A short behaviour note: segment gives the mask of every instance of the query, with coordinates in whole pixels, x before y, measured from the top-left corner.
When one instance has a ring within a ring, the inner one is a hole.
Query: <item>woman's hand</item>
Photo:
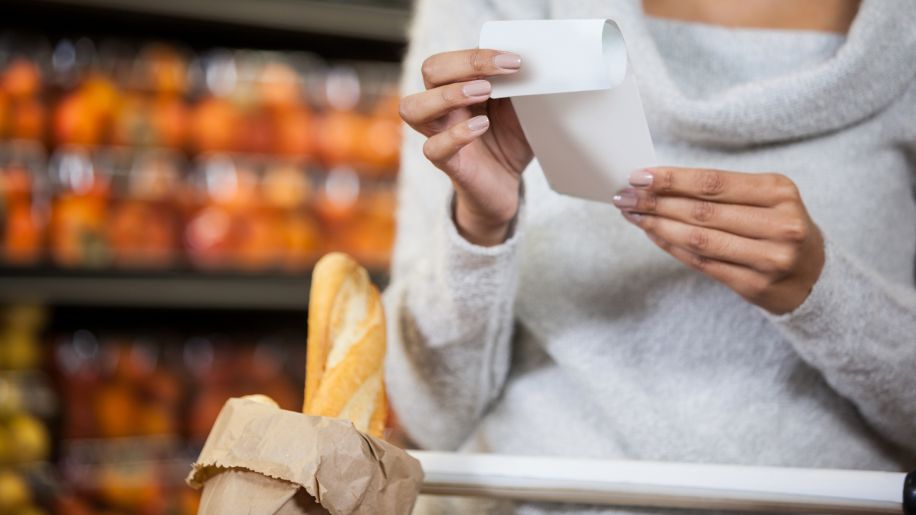
[[[820,275],[825,260],[822,235],[809,216],[794,183],[785,176],[777,174],[753,174],[702,169],[660,167],[633,172],[630,177],[630,187],[621,191],[612,199],[625,218],[645,231],[649,238],[661,248],[682,262],[723,283],[750,302],[776,314],[790,312],[802,304]]]
[[[518,210],[521,174],[533,156],[509,99],[490,99],[491,86],[486,77],[516,73],[521,66],[521,58],[515,54],[485,49],[472,49],[432,55],[423,63],[422,70],[426,91],[403,98],[400,105],[400,113],[403,120],[416,130],[428,137],[423,149],[425,156],[451,178],[456,194],[455,221],[460,233],[472,243],[489,246],[505,241],[509,225]]]

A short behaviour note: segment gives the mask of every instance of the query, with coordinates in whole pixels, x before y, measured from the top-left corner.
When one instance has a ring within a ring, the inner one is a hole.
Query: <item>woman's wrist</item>
[[[511,210],[512,216],[505,218],[495,218],[481,215],[470,209],[467,202],[463,201],[461,194],[456,194],[454,206],[453,217],[458,233],[469,242],[475,245],[486,247],[491,247],[504,243],[509,235],[510,228],[516,212],[518,203],[517,199],[515,209]]]

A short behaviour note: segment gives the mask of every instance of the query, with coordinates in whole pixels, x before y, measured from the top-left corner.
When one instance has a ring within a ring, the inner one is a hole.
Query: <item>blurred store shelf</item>
[[[234,0],[230,2],[218,0],[41,0],[42,3],[106,9],[212,22],[227,23],[295,31],[372,39],[381,41],[404,42],[410,9],[403,2],[339,2],[304,0]]]
[[[78,270],[0,267],[0,302],[29,302],[60,305],[110,305],[144,307],[244,309],[259,310],[305,310],[308,305],[310,274],[258,273],[249,274],[189,271],[152,271]],[[383,273],[372,274],[375,284],[384,285],[387,280]]]
[[[401,124],[397,114],[397,82],[411,0],[4,0],[0,21],[0,513],[85,513],[171,515],[196,513],[199,494],[184,485],[183,478],[226,398],[264,392],[288,410],[302,405],[311,268],[320,255],[334,250],[349,253],[372,272],[372,282],[384,288],[393,240]],[[10,488],[19,493],[10,512]]]
[[[259,274],[247,275],[167,271],[146,273],[142,272],[82,271],[0,268],[0,301],[19,302],[23,301],[67,305],[106,305],[270,309],[303,309],[307,307],[310,283],[307,274],[302,276]]]

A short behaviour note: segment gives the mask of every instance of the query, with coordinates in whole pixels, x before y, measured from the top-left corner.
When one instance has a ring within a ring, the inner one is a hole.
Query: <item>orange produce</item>
[[[35,63],[24,57],[19,57],[9,64],[3,75],[3,85],[5,90],[12,96],[18,99],[22,99],[35,96],[41,88],[41,73]]]
[[[400,98],[396,91],[387,93],[378,100],[373,110],[373,115],[377,117],[387,118],[393,120],[399,120],[399,112]]]
[[[187,85],[187,64],[182,56],[173,48],[159,43],[147,46],[142,53],[141,60],[146,64],[145,75],[143,79],[144,84],[151,85],[156,93],[164,95],[182,94],[185,90]]]
[[[196,105],[191,113],[190,126],[190,137],[196,150],[202,152],[215,152],[232,150],[239,120],[239,116],[235,107],[227,100],[214,97],[210,97],[203,100]]]
[[[132,390],[127,383],[121,382],[105,384],[95,392],[94,401],[94,410],[100,436],[111,438],[130,436],[136,434],[137,414],[137,407]]]
[[[17,201],[7,206],[7,210],[4,247],[5,247],[5,259],[11,262],[18,263],[34,262],[39,258],[42,247],[43,225],[31,208],[29,202]]]
[[[177,432],[177,429],[174,418],[170,410],[156,405],[151,405],[142,409],[138,417],[139,427],[138,434],[147,435],[152,435],[173,434]]]
[[[0,88],[0,138],[4,137],[6,136],[7,120],[9,113],[10,108],[8,95]]]
[[[292,209],[303,205],[307,200],[310,193],[310,188],[305,170],[290,164],[278,164],[269,168],[264,175],[261,184],[261,194],[265,203],[273,207],[284,209]]]
[[[226,158],[212,159],[208,164],[205,172],[206,176],[208,201],[228,209],[234,213],[244,210],[249,209],[258,202],[258,177],[255,171],[243,163],[236,163]]]
[[[342,239],[342,245],[344,250],[354,255],[362,262],[374,267],[382,267],[387,266],[393,244],[395,233],[395,200],[393,194],[380,192],[366,197],[358,217],[350,224]]]
[[[141,508],[148,509],[152,506],[160,506],[163,502],[163,488],[157,476],[155,467],[129,463],[121,466],[113,463],[108,463],[103,466],[95,478],[98,483],[98,493],[102,500],[122,509],[134,512]]]
[[[191,489],[190,487],[184,487],[180,489],[179,498],[179,513],[182,515],[194,515],[198,513],[199,509],[201,495],[199,491]]]
[[[111,138],[113,143],[117,145],[148,145],[153,143],[155,139],[154,130],[152,126],[152,110],[146,98],[135,94],[128,94],[121,98],[114,115]]]
[[[163,266],[169,263],[175,244],[176,237],[172,213],[162,206],[157,206],[139,201],[125,201],[115,207],[107,226],[108,242],[116,260],[122,264]]]
[[[341,227],[357,213],[357,203],[360,191],[360,183],[359,178],[353,170],[345,167],[340,167],[330,171],[324,181],[315,202],[315,212],[324,224],[331,227],[332,232],[338,233]]]
[[[364,136],[360,146],[360,161],[373,169],[378,174],[397,170],[400,147],[401,127],[399,122],[386,117],[374,117],[367,124]]]
[[[2,191],[6,196],[8,202],[18,201],[29,202],[32,191],[32,176],[28,170],[20,166],[10,165],[6,170],[4,174],[0,176],[0,187],[2,187]]]
[[[366,130],[367,120],[361,115],[351,111],[331,111],[322,118],[319,125],[316,139],[321,156],[327,165],[334,166],[345,164],[354,164],[359,156],[359,147]]]
[[[266,64],[261,71],[258,78],[258,92],[261,100],[266,106],[277,109],[287,109],[301,102],[302,97],[299,85],[299,79],[295,71],[286,64],[274,61]]]
[[[54,508],[56,513],[64,513],[70,515],[92,515],[96,512],[85,501],[74,495],[58,495],[54,500]]]
[[[213,388],[205,390],[198,395],[192,404],[190,411],[189,424],[189,433],[191,438],[202,443],[207,437],[213,424],[227,399],[231,396],[228,392],[220,389]]]
[[[315,131],[313,119],[309,111],[304,108],[293,108],[276,113],[275,126],[274,152],[285,155],[298,157],[312,155],[314,151],[314,145]]]
[[[114,365],[113,376],[116,380],[120,380],[129,383],[139,384],[145,382],[153,373],[155,366],[155,358],[151,350],[141,344],[132,344],[128,342],[120,342],[106,350],[107,360]]]
[[[97,263],[105,259],[104,230],[106,215],[106,202],[103,197],[84,195],[62,195],[55,200],[51,218],[50,242],[53,256],[59,264],[71,266]]]
[[[88,96],[78,92],[70,94],[57,104],[54,114],[53,122],[55,139],[58,144],[73,144],[91,146],[99,143],[102,135],[102,119],[93,102]]]
[[[87,77],[78,90],[90,107],[90,111],[98,118],[98,123],[105,125],[109,124],[112,119],[119,102],[119,91],[112,81],[108,77],[95,73]]]
[[[178,163],[171,154],[155,151],[147,153],[138,154],[134,161],[129,178],[127,195],[132,198],[154,201],[162,201],[172,205],[175,201],[173,196],[181,190],[182,185]]]
[[[144,391],[146,395],[156,402],[165,405],[174,406],[181,402],[183,393],[181,382],[176,375],[164,369],[161,368],[155,371],[153,375],[143,382]]]
[[[161,97],[153,103],[150,113],[151,122],[156,138],[156,144],[173,148],[179,148],[184,146],[188,122],[187,108],[182,100],[176,97]]]
[[[261,109],[252,109],[245,113],[242,122],[238,125],[236,139],[235,148],[245,152],[256,153],[265,153],[270,151],[275,139],[275,129],[271,115],[268,111]]]
[[[231,242],[230,238],[233,223],[231,215],[224,209],[216,207],[207,207],[195,214],[186,226],[185,237],[188,255],[196,264],[204,266],[218,266],[225,263],[227,253],[230,249]]]
[[[22,139],[34,139],[39,140],[44,138],[45,126],[45,109],[42,103],[33,99],[23,99],[15,101],[12,105],[9,120],[9,133],[12,137]]]
[[[278,219],[270,213],[260,210],[254,210],[237,219],[237,232],[235,236],[235,253],[234,257],[238,265],[247,269],[262,269],[277,265],[282,255],[284,237],[283,228]]]
[[[320,250],[321,240],[320,230],[315,222],[305,214],[299,213],[293,213],[287,216],[284,224],[285,244],[284,261],[288,269],[296,271],[305,269],[312,265]]]

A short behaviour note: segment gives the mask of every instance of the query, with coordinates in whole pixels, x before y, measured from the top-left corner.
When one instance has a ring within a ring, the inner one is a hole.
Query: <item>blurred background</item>
[[[384,285],[394,231],[395,189],[400,134],[396,88],[410,1],[220,0],[3,0],[0,34],[0,514],[196,514],[198,496],[183,481],[226,397],[265,392],[289,410],[301,407],[310,271],[317,256],[334,249],[348,252],[372,270],[376,282]]]

